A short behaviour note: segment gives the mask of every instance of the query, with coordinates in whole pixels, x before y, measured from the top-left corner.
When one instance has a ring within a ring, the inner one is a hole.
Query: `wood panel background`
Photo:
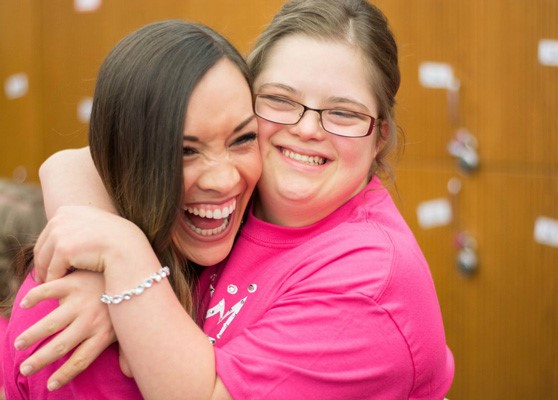
[[[456,375],[449,399],[558,399],[558,248],[534,242],[533,233],[536,217],[544,216],[558,220],[558,67],[541,66],[536,56],[539,39],[558,39],[558,2],[551,0],[466,0],[375,0],[388,17],[399,42],[403,79],[398,101],[398,121],[408,140],[398,171],[397,195],[399,206],[417,236],[431,266],[444,317],[448,341],[456,358]],[[29,76],[29,91],[25,96],[11,100],[0,94],[0,176],[11,176],[17,167],[25,167],[29,180],[37,180],[37,168],[46,157],[60,149],[87,144],[87,125],[77,118],[77,103],[92,95],[97,70],[103,58],[121,37],[151,21],[178,17],[206,23],[225,35],[245,54],[258,34],[283,2],[279,0],[212,0],[139,0],[103,1],[98,12],[76,13],[73,0],[4,0],[0,2],[0,82],[21,71]],[[449,120],[446,90],[422,88],[418,79],[418,67],[422,61],[449,62],[461,83],[459,111],[462,123],[479,141],[480,168],[472,174],[462,173],[446,149],[457,127]],[[473,276],[464,276],[456,269],[455,225],[424,229],[417,223],[416,206],[431,199],[449,198],[447,183],[454,176],[463,183],[454,217],[478,242],[479,269]]]
[[[422,1],[378,0],[378,4],[389,17],[400,47],[403,82],[399,97],[398,121],[408,140],[397,177],[400,208],[416,234],[431,266],[444,317],[447,339],[456,359],[456,373],[449,399],[505,399],[558,398],[558,260],[558,248],[536,243],[533,237],[535,219],[540,216],[558,219],[558,68],[540,65],[537,55],[540,39],[558,39],[558,3],[553,1],[460,1],[426,0]],[[460,123],[476,136],[479,144],[480,168],[472,174],[462,173],[446,149],[457,128],[448,117],[447,90],[422,88],[418,79],[419,64],[425,61],[450,63],[460,83]],[[456,176],[462,184],[454,219],[475,238],[478,245],[479,268],[474,276],[465,276],[456,269],[455,227],[450,225],[422,230],[417,221],[416,210],[421,202],[441,198],[450,199],[447,182]]]

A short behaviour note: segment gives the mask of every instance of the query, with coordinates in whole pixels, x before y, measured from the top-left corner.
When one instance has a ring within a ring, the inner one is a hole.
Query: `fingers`
[[[69,357],[64,363],[49,379],[49,388],[53,390],[64,385],[85,369],[112,343],[116,340],[107,306],[98,301],[98,294],[104,289],[104,279],[101,274],[85,271],[76,272],[56,281],[46,283],[30,290],[24,300],[29,307],[46,298],[58,298],[60,305],[20,335],[16,340],[16,348],[21,350],[30,346],[38,341],[56,333],[49,342],[42,343],[29,358],[22,363],[20,371],[23,375],[31,375],[60,358],[65,356]],[[67,354],[75,348],[71,355]]]
[[[107,347],[114,342],[114,337],[111,335],[98,335],[100,336],[95,336],[83,342],[73,353],[65,363],[50,376],[47,385],[50,390],[55,390],[65,385],[86,369]]]
[[[55,227],[55,220],[53,219],[45,228],[39,236],[34,248],[34,260],[36,275],[36,280],[40,282],[46,282],[65,276],[71,265],[70,257],[67,255],[73,253],[64,248],[67,242],[58,239]]]
[[[35,244],[34,249],[34,263],[36,274],[36,280],[39,282],[44,282],[46,275],[48,264],[52,250],[46,246],[47,239],[49,234],[50,226],[48,223],[39,236]]]
[[[61,331],[59,335],[54,336],[52,340],[36,350],[33,354],[22,363],[20,367],[20,371],[22,375],[27,376],[34,374],[58,359],[66,355],[77,343],[71,343],[71,339],[66,338],[65,331]]]
[[[79,233],[76,233],[75,224],[75,210],[71,207],[61,207],[53,218],[48,223],[37,239],[34,249],[34,259],[36,275],[36,280],[40,282],[50,281],[65,276],[72,267],[74,259],[79,253],[79,249],[75,246],[82,242],[74,241],[75,237],[80,237]]]
[[[49,222],[37,240],[34,252],[37,280],[42,281],[51,281],[66,275],[68,271],[73,268],[98,272],[104,272],[107,266],[112,266],[117,261],[141,258],[135,255],[127,249],[114,244],[124,241],[139,250],[147,252],[152,251],[144,234],[137,226],[126,220],[113,214],[90,207],[80,206],[68,206],[59,208],[55,215]]]
[[[115,340],[114,336],[111,329],[106,329],[95,331],[92,335],[90,325],[77,319],[53,337],[51,341],[39,348],[28,358],[21,364],[20,371],[23,375],[31,375],[42,369],[57,360],[67,355],[71,350],[80,345],[65,364],[53,375],[61,384],[65,384],[70,380],[81,372],[103,351]],[[55,311],[35,325],[37,325],[63,307],[61,306]],[[54,323],[50,326],[45,329],[55,329],[56,324]],[[21,335],[27,334],[33,327]],[[88,339],[83,340],[84,336]]]
[[[49,282],[65,276],[69,271],[74,270],[71,266],[72,264],[69,257],[66,256],[65,252],[61,251],[61,249],[57,249],[50,260],[50,264],[47,264],[48,269],[45,278],[45,282]]]
[[[71,324],[74,334],[76,344],[88,338],[97,332],[108,332],[112,334],[113,330],[107,308],[98,299],[97,295],[103,290],[104,280],[101,274],[82,271],[77,271],[61,279],[45,283],[30,290],[20,302],[20,307],[29,308],[46,299],[59,299],[59,306],[53,309],[16,338],[15,343],[16,349],[22,350],[43,339],[54,334]]]
[[[34,306],[38,303],[44,300],[54,298],[58,299],[68,294],[67,287],[60,281],[54,281],[42,284],[30,290],[24,297],[20,303],[20,307],[25,308],[30,308]]]
[[[35,343],[56,333],[68,326],[73,321],[75,317],[72,313],[68,313],[64,306],[60,306],[51,312],[33,325],[16,338],[14,346],[18,350],[24,350]],[[54,340],[45,345],[46,353],[56,345],[56,341]],[[51,362],[60,357],[60,356],[51,359],[52,357],[47,358]],[[39,369],[46,365],[41,363],[42,366]]]

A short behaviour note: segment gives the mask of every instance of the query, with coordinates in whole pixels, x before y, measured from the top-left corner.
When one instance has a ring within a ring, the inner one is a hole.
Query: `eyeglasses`
[[[317,112],[320,117],[320,123],[324,130],[332,134],[345,137],[356,138],[367,136],[371,134],[375,125],[376,118],[365,114],[344,109],[315,109],[281,96],[259,94],[255,96],[255,102],[254,107],[256,115],[268,121],[286,125],[293,125],[297,124],[308,110]]]

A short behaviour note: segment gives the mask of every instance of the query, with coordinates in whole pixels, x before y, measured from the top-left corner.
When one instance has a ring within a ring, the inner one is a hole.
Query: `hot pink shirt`
[[[118,400],[143,399],[133,379],[128,378],[120,371],[118,357],[118,348],[116,344],[108,348],[88,368],[69,383],[60,389],[50,392],[46,387],[47,381],[51,374],[67,360],[68,356],[64,357],[30,377],[26,377],[20,374],[19,367],[23,361],[52,338],[48,338],[23,351],[18,351],[14,349],[15,338],[29,327],[58,306],[58,300],[46,300],[27,310],[21,309],[18,305],[25,294],[36,285],[30,274],[24,282],[17,295],[4,342],[3,349],[4,377],[7,399],[13,400],[26,399],[35,400],[39,399],[66,400],[72,399],[87,400]]]
[[[8,323],[8,319],[2,316],[0,316],[0,343],[3,343],[3,341],[5,337],[6,332]],[[0,363],[0,391],[4,390],[3,389],[3,366],[1,362]]]
[[[449,389],[453,378],[454,366],[452,354],[446,345],[441,313],[429,268],[413,235],[378,179],[374,179],[365,189],[327,218],[307,227],[295,228],[275,226],[249,216],[226,264],[207,269],[199,280],[202,303],[207,305],[200,314],[204,330],[215,346],[217,372],[234,399],[344,399],[442,399]]]

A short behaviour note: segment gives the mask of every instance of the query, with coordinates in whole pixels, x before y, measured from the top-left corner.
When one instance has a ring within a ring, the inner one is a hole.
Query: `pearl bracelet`
[[[105,293],[100,296],[101,303],[110,304],[119,304],[125,300],[130,300],[134,296],[138,296],[142,294],[144,290],[150,288],[154,283],[159,282],[163,279],[170,275],[170,270],[168,266],[164,266],[157,272],[153,274],[142,283],[133,289],[114,296],[111,296]]]

